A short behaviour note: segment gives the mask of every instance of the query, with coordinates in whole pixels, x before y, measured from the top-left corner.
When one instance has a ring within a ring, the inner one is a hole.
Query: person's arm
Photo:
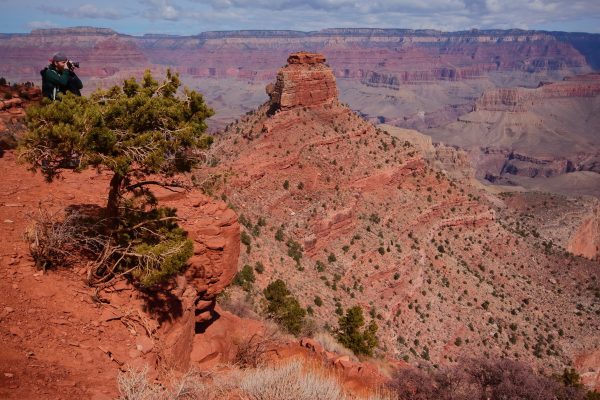
[[[65,70],[59,74],[55,69],[48,68],[45,73],[46,80],[54,85],[63,87],[67,85],[70,77],[69,71]]]
[[[83,86],[82,82],[78,76],[72,71],[69,71],[70,79],[70,85],[71,85],[79,90],[83,88]]]

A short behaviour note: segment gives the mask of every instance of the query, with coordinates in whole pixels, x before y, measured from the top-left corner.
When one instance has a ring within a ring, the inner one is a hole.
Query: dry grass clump
[[[274,352],[278,344],[282,343],[283,339],[283,334],[278,325],[271,321],[264,321],[265,329],[261,334],[255,334],[245,339],[237,344],[237,350],[234,356],[233,363],[237,368],[255,368],[263,364],[265,355]]]
[[[356,396],[346,391],[336,375],[324,368],[320,364],[306,363],[300,359],[292,359],[275,365],[244,369],[234,368],[209,377],[202,377],[197,373],[191,372],[178,379],[171,381],[169,385],[148,382],[147,371],[129,370],[119,375],[118,380],[120,395],[119,400],[212,400],[234,398],[253,400],[380,400],[392,400],[392,396],[383,392],[376,392],[370,395]]]
[[[215,377],[211,382],[203,383],[199,375],[192,373],[188,373],[178,380],[172,382],[168,387],[157,383],[148,382],[147,369],[140,371],[131,369],[118,375],[118,383],[120,394],[119,400],[165,400],[210,399],[226,398],[228,393],[235,393],[242,398],[252,400],[316,400],[340,400],[349,399],[342,386],[335,376],[315,366],[307,366],[301,361],[296,359],[285,363],[273,366],[244,369],[234,369]]]
[[[147,375],[147,368],[140,370],[130,369],[119,374],[117,379],[120,395],[119,400],[189,400],[218,398],[213,396],[215,393],[201,381],[198,373],[191,371],[184,375],[178,379],[172,379],[168,386],[163,386],[162,384],[149,382]]]
[[[54,214],[40,208],[37,214],[31,216],[33,223],[25,233],[25,238],[29,244],[31,254],[36,263],[36,267],[44,270],[51,267],[67,266],[78,260],[78,255],[88,253],[95,253],[105,245],[106,238],[99,234],[89,234],[97,230],[97,225],[90,224],[89,217],[75,210],[71,210],[62,215],[58,213]]]
[[[340,382],[333,375],[318,367],[306,365],[301,360],[295,359],[285,363],[273,366],[239,371],[233,376],[239,389],[250,399],[257,400],[286,400],[290,399],[305,400],[313,400],[317,399],[328,400],[344,399],[348,398]]]

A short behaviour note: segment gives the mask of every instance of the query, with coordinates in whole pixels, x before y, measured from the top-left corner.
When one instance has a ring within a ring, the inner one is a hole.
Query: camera
[[[72,70],[80,67],[80,63],[78,62],[73,61],[68,59],[67,64],[68,69]]]

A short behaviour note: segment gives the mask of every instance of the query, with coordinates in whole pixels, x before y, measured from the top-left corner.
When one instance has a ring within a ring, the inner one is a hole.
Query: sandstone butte
[[[337,312],[358,304],[379,323],[380,350],[388,357],[416,362],[452,364],[465,355],[515,358],[548,371],[576,364],[588,385],[598,385],[600,365],[588,368],[598,347],[598,305],[592,290],[573,290],[577,287],[598,288],[598,252],[587,253],[587,249],[597,247],[598,230],[593,204],[586,213],[574,213],[563,229],[551,229],[554,220],[541,212],[539,218],[528,217],[543,204],[554,204],[558,216],[567,197],[530,198],[517,193],[501,197],[483,189],[465,170],[462,151],[424,141],[411,143],[420,134],[391,129],[389,133],[370,125],[341,103],[331,85],[336,79],[321,55],[293,54],[277,75],[277,83],[266,88],[271,100],[217,134],[211,153],[218,166],[196,171],[198,182],[212,182],[209,189],[225,198],[242,216],[249,245],[242,245],[238,266],[262,264],[265,272],[257,275],[255,296],[273,279],[282,278],[305,307],[311,306],[317,325],[337,326]],[[575,249],[569,241],[593,231],[593,238],[580,246],[592,259],[567,255],[564,248]],[[289,254],[295,242],[304,249],[297,263]],[[316,295],[324,301],[322,307],[314,304]],[[311,98],[309,90],[319,94]]]
[[[193,365],[203,368],[231,360],[239,343],[266,330],[260,322],[239,318],[221,309],[215,299],[242,265],[264,264],[251,295],[257,296],[272,279],[283,278],[304,307],[311,306],[317,326],[337,325],[337,311],[358,304],[379,324],[379,355],[412,363],[456,364],[464,355],[516,358],[551,373],[573,364],[590,387],[600,387],[598,328],[598,265],[596,261],[566,255],[558,246],[549,245],[525,216],[534,201],[518,195],[496,196],[482,189],[460,170],[465,169],[460,152],[424,141],[417,147],[404,138],[418,135],[378,130],[338,102],[334,75],[321,54],[293,53],[268,89],[270,100],[218,135],[211,154],[218,164],[194,172],[206,191],[225,198],[235,211],[205,195],[159,193],[159,202],[176,207],[194,243],[194,254],[186,273],[173,282],[168,292],[144,294],[123,283],[104,295],[109,303],[91,304],[84,284],[74,285],[74,275],[85,270],[36,273],[21,237],[38,202],[55,211],[74,203],[102,204],[102,193],[89,193],[89,185],[107,181],[109,177],[92,171],[67,175],[65,182],[48,187],[39,176],[28,177],[11,152],[0,160],[5,187],[0,215],[9,233],[1,245],[3,264],[0,292],[12,294],[3,301],[2,323],[10,328],[0,332],[7,345],[0,360],[3,369],[12,371],[0,393],[8,398],[38,397],[72,387],[70,398],[89,397],[91,386],[113,395],[116,365],[151,366],[154,375],[162,368],[184,370]],[[382,381],[375,369],[329,353],[312,340],[305,340],[278,353],[323,357],[344,373],[349,382],[365,379]],[[294,242],[303,246],[298,263],[288,254]],[[240,245],[240,229],[251,238],[250,245]],[[581,232],[597,230],[597,224],[585,223]],[[29,371],[32,357],[41,369]],[[314,303],[316,295],[324,300],[321,308]],[[285,240],[275,239],[280,229]]]

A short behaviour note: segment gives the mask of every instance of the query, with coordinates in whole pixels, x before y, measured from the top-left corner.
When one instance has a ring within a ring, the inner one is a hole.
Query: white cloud
[[[55,28],[59,27],[59,25],[51,21],[45,20],[47,21],[31,21],[26,24],[26,27],[31,30],[36,29],[42,29]]]
[[[210,30],[262,29],[287,29],[303,31],[312,31],[327,28],[360,27],[453,30],[521,28],[531,29],[552,28],[558,30],[565,26],[581,29],[578,21],[586,21],[587,30],[597,20],[600,27],[600,0],[571,0],[569,4],[564,0],[399,0],[143,0],[132,2],[116,0],[65,0],[52,4],[40,0],[34,0],[36,4],[46,4],[37,8],[41,13],[23,18],[41,21],[56,20],[64,24],[77,25],[76,19],[98,18],[120,20],[124,22],[111,24],[116,30],[152,32],[157,30],[192,34]],[[65,17],[75,21],[65,21]],[[597,32],[600,28],[593,28]]]
[[[171,21],[175,21],[179,20],[182,15],[181,9],[170,0],[141,0],[140,2],[146,6],[146,10],[142,14],[143,16],[152,20],[159,19]]]
[[[93,4],[84,4],[77,7],[60,7],[49,5],[44,5],[40,6],[40,9],[50,14],[65,16],[72,18],[87,19],[118,19],[123,16],[116,10],[110,7],[99,7]]]

